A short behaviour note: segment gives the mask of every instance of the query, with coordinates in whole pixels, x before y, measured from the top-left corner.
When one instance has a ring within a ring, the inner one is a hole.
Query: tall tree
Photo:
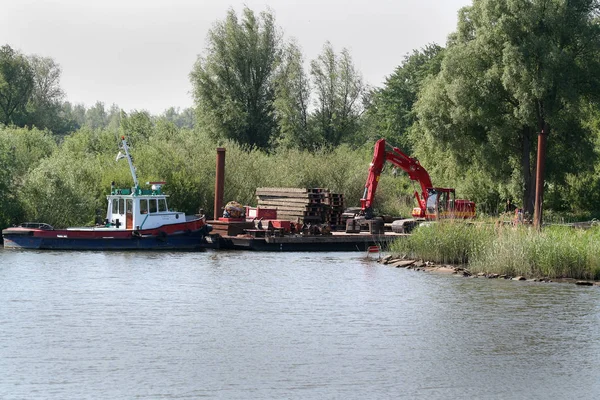
[[[33,72],[30,65],[25,56],[14,50],[9,45],[0,46],[0,122],[7,125],[13,123],[19,126],[23,126],[25,122],[26,106],[31,96],[34,85],[34,79]]]
[[[598,0],[474,0],[473,5],[460,10],[458,29],[451,37],[440,74],[429,82],[419,101],[419,117],[428,134],[449,146],[458,158],[477,160],[487,167],[500,167],[500,171],[520,172],[523,189],[523,205],[528,212],[533,211],[534,178],[536,174],[535,141],[536,134],[551,138],[548,149],[550,156],[548,178],[557,181],[566,173],[582,165],[576,159],[589,152],[591,141],[578,116],[585,101],[598,96],[600,85],[600,27],[597,22]],[[557,156],[570,146],[578,148],[569,161]],[[541,220],[541,207],[536,212]],[[502,168],[500,160],[506,160]]]
[[[28,106],[29,115],[28,119],[31,124],[41,129],[47,128],[56,133],[64,133],[65,117],[61,112],[62,104],[65,95],[60,85],[61,68],[52,58],[32,55],[27,58],[32,70],[34,83],[32,94]]]
[[[359,126],[359,118],[364,110],[362,99],[366,91],[361,75],[355,68],[348,50],[344,48],[339,55],[335,53],[331,43],[326,42],[322,52],[317,58],[311,62],[311,74],[316,92],[316,109],[313,116],[315,128],[320,135],[325,146],[336,146],[346,141],[352,141],[357,133]]]
[[[96,101],[95,105],[86,110],[85,115],[85,126],[86,126],[92,129],[100,129],[106,127],[108,124],[108,115],[105,109],[104,103],[100,101]]]
[[[283,52],[282,64],[276,79],[276,96],[274,104],[276,111],[281,137],[280,141],[285,147],[305,149],[309,149],[315,144],[316,140],[311,134],[308,123],[310,95],[310,84],[309,79],[304,69],[304,63],[301,51],[297,44],[292,41]]]
[[[375,90],[366,113],[368,134],[371,141],[384,137],[391,143],[402,148],[407,152],[411,153],[411,146],[408,134],[408,130],[416,120],[416,114],[414,108],[420,90],[426,78],[437,75],[441,68],[441,62],[443,58],[443,48],[436,44],[430,44],[419,50],[414,50],[411,54],[407,54],[401,63],[390,76],[386,78],[383,88]]]
[[[232,139],[244,145],[264,149],[268,148],[277,128],[273,104],[275,92],[274,85],[274,73],[279,63],[281,52],[280,36],[276,29],[274,15],[269,12],[263,12],[257,17],[251,9],[245,7],[240,20],[233,10],[229,10],[226,19],[217,23],[208,33],[208,47],[205,55],[199,56],[190,75],[198,113],[199,125],[206,130],[214,137]]]

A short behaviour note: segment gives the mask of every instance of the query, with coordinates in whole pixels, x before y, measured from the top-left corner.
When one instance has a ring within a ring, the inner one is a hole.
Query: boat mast
[[[129,165],[133,180],[134,184],[134,188],[135,190],[139,189],[138,179],[137,178],[131,157],[128,150],[128,146],[124,136],[121,137],[122,141],[122,145]]]

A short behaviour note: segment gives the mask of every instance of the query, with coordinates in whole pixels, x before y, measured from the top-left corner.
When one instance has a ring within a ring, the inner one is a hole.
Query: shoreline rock
[[[492,273],[485,273],[481,272],[474,274],[462,266],[443,264],[445,265],[438,264],[428,261],[408,259],[401,257],[397,257],[388,255],[380,259],[376,262],[396,268],[402,268],[435,273],[444,274],[449,274],[466,277],[475,278],[502,279],[516,281],[522,281],[546,283],[554,282],[561,283],[572,283],[578,286],[600,286],[600,281],[588,280],[580,280],[563,278],[553,279],[542,277],[528,278],[524,276],[515,276],[503,275]]]

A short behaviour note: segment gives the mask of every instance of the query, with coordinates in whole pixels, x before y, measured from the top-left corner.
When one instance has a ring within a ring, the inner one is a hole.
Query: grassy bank
[[[495,226],[491,224],[469,224],[457,221],[449,221],[421,226],[409,237],[397,241],[392,247],[391,252],[413,258],[417,258],[437,263],[464,264],[473,273],[493,273],[513,276],[584,279],[600,279],[600,226],[585,230],[581,230],[563,226],[547,227],[540,233],[528,227]]]

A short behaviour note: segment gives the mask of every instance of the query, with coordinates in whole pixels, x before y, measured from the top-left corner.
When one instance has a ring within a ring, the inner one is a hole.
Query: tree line
[[[490,214],[504,210],[507,200],[533,214],[538,138],[542,133],[546,145],[544,206],[552,213],[582,217],[596,216],[600,210],[599,143],[600,45],[599,4],[597,0],[477,0],[460,10],[457,29],[449,35],[446,45],[428,44],[405,55],[380,89],[367,86],[346,48],[338,52],[328,41],[315,59],[306,61],[296,40],[286,38],[271,12],[256,13],[246,6],[239,14],[232,10],[208,32],[205,46],[189,74],[195,106],[184,110],[172,108],[157,117],[144,111],[124,112],[116,105],[107,108],[100,102],[89,108],[67,102],[59,83],[60,66],[50,58],[23,54],[7,45],[0,48],[0,122],[3,126],[0,163],[6,166],[0,191],[24,185],[47,161],[80,156],[67,148],[74,139],[88,143],[75,149],[105,156],[116,146],[118,135],[124,133],[138,145],[189,146],[192,137],[205,143],[204,153],[189,153],[188,163],[197,158],[212,157],[210,147],[226,144],[241,152],[235,163],[252,156],[258,164],[289,171],[288,185],[315,184],[359,194],[364,181],[356,190],[349,185],[365,179],[374,141],[382,137],[422,161],[436,186],[454,186],[460,196],[476,201],[479,210]],[[41,148],[21,169],[11,166],[15,136],[43,135]],[[252,201],[246,182],[255,187],[271,174],[262,168],[250,169],[245,178],[229,183],[241,187],[238,200]],[[324,170],[319,179],[305,179],[283,166],[299,162],[289,157],[317,163]],[[333,178],[341,152],[348,155],[345,169],[363,178]],[[209,207],[210,195],[197,193],[185,208]],[[403,194],[410,192],[410,181],[390,180],[387,187]],[[396,209],[398,204],[381,185],[383,211]],[[193,177],[180,173],[192,193]],[[177,178],[179,174],[166,168],[159,171],[148,169]],[[170,166],[189,171],[183,160]],[[93,150],[100,136],[107,143]],[[21,207],[20,217],[27,217],[27,207]],[[18,191],[10,195],[18,199],[25,195]],[[360,194],[349,198],[357,204]],[[210,162],[203,167],[214,169]]]

